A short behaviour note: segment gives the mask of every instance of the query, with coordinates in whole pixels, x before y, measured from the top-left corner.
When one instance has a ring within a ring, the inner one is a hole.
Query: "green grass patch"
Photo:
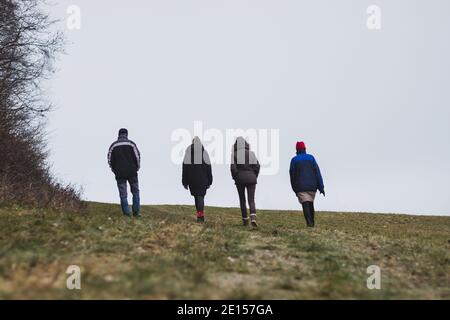
[[[78,213],[0,207],[0,298],[7,299],[381,299],[389,298],[450,299],[450,217],[433,217],[352,213],[332,213],[322,212],[317,214],[317,229],[306,229],[301,212],[262,211],[257,214],[260,226],[256,231],[241,225],[240,210],[231,208],[206,208],[207,223],[203,225],[196,224],[193,206],[143,206],[141,219],[123,218],[117,205],[89,203],[86,212]],[[69,265],[80,265],[82,289],[74,292],[66,289],[66,270]],[[366,289],[367,269],[369,265],[379,265],[382,273],[382,290]]]

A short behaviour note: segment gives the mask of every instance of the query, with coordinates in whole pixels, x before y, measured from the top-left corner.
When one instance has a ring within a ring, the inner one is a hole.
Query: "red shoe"
[[[197,212],[197,222],[200,223],[204,223],[205,221],[204,212]]]

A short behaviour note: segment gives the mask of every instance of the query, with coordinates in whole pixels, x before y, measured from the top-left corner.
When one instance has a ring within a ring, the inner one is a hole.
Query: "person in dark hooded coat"
[[[197,214],[197,222],[205,222],[204,209],[204,198],[213,181],[212,170],[209,155],[203,146],[199,138],[195,137],[191,145],[186,149],[182,171],[182,183],[185,189],[189,189],[192,196],[194,197]]]
[[[247,211],[245,190],[247,190],[248,202],[250,209],[250,219],[252,227],[257,227],[256,218],[255,191],[260,169],[260,165],[254,153],[250,149],[249,143],[242,137],[238,137],[233,147],[232,154],[231,164],[230,168],[232,177],[235,182],[239,196],[241,212],[244,226],[249,226],[249,219]]]

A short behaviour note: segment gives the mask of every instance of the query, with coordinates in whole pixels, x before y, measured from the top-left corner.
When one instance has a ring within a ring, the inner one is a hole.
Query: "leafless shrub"
[[[79,192],[70,185],[64,186],[58,183],[50,173],[47,161],[47,152],[43,130],[47,113],[51,110],[51,105],[46,100],[42,89],[42,81],[48,79],[53,72],[53,64],[55,56],[62,51],[64,41],[63,34],[58,31],[52,31],[54,23],[43,9],[46,5],[45,0],[0,0],[0,203],[13,203],[45,207],[66,208],[78,208],[82,206]]]

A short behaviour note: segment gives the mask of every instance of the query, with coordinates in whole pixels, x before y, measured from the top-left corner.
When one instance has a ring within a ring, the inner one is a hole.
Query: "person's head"
[[[237,137],[235,144],[235,148],[240,149],[245,147],[249,147],[249,145],[247,141],[241,136]]]
[[[195,136],[192,141],[192,144],[196,145],[200,145],[202,144],[200,138],[197,136]]]
[[[190,148],[191,154],[188,154],[187,163],[190,164],[202,164],[204,159],[204,157],[203,152],[204,148],[200,139],[198,136],[195,136],[192,141],[192,146],[188,147],[188,151]]]
[[[299,152],[306,151],[306,146],[304,142],[302,141],[298,142],[296,144],[296,151]]]
[[[118,135],[119,135],[120,138],[122,136],[127,137],[128,135],[128,130],[124,128],[121,128],[119,131]]]

